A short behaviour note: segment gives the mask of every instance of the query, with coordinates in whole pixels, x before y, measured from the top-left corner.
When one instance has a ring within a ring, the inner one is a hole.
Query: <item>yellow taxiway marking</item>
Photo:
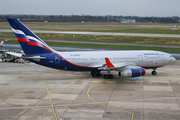
[[[54,120],[58,120],[57,117],[56,113],[55,112],[54,108],[51,97],[49,91],[47,83],[45,77],[44,80],[48,94],[51,105],[54,116],[56,119]]]
[[[97,101],[92,98],[89,94],[90,89],[95,85],[101,83],[105,82],[103,81],[99,82],[98,82],[90,86],[88,90],[87,91],[87,96],[93,101],[102,106],[112,109],[117,110],[123,112],[130,113],[131,115],[131,120],[133,120],[134,116],[134,113],[132,112],[120,109],[114,107],[108,106]]]

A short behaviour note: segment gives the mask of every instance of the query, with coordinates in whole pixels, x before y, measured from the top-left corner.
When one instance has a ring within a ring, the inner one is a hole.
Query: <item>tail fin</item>
[[[14,18],[7,18],[8,21],[11,27],[23,50],[26,55],[39,54],[44,53],[48,53],[53,52],[53,49],[52,49],[44,42],[30,30],[21,22],[18,19]]]

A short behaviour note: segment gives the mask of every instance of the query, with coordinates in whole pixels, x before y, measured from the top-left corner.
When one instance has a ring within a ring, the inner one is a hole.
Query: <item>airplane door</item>
[[[142,55],[140,55],[138,56],[139,62],[141,62],[143,61]]]
[[[164,54],[161,54],[162,61],[165,61],[165,58]]]
[[[57,56],[56,54],[55,59],[55,63],[60,63],[60,56]]]

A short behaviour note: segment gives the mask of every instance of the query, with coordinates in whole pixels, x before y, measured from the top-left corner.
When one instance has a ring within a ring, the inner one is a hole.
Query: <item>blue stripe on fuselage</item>
[[[55,53],[48,53],[44,54],[37,54],[37,56],[45,57],[48,59],[43,60],[45,59],[41,59],[40,61],[29,60],[31,61],[38,64],[49,67],[57,69],[65,70],[76,71],[85,71],[98,70],[98,68],[96,67],[93,68],[92,66],[92,68],[87,66],[88,67],[84,66],[80,66],[72,64],[69,62],[63,59],[62,57]],[[55,60],[56,55],[57,56],[59,57],[59,62]],[[34,54],[33,56],[35,56]]]

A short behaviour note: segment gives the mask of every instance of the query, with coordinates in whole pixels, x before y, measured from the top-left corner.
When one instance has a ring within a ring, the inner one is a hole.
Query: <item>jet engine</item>
[[[143,68],[138,68],[136,69],[129,69],[119,72],[119,77],[135,77],[142,76],[146,74],[146,70]]]

